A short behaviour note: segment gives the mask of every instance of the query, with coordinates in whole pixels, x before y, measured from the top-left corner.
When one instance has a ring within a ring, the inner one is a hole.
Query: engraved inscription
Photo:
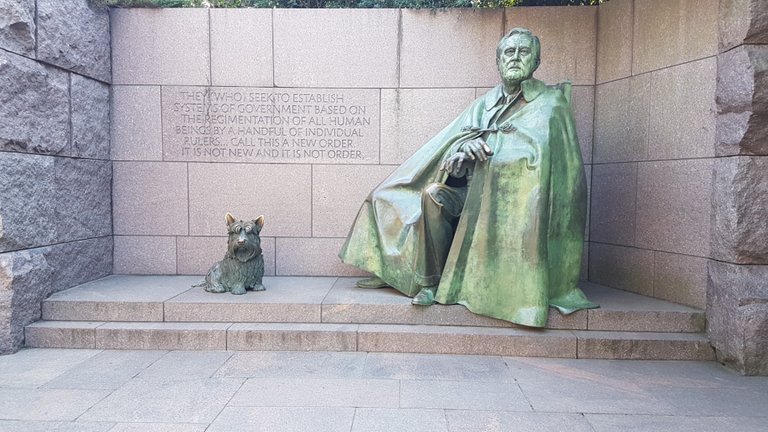
[[[177,161],[206,161],[272,163],[377,163],[379,143],[379,95],[377,91],[365,89],[295,89],[207,87],[162,87],[163,143],[164,160]]]

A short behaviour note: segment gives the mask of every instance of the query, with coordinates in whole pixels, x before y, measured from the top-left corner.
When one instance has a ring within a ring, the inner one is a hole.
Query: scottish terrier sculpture
[[[208,272],[204,282],[196,286],[203,286],[206,291],[214,293],[230,292],[237,295],[245,294],[248,289],[259,291],[266,290],[263,284],[264,264],[259,234],[264,224],[264,215],[260,216],[254,220],[247,221],[237,220],[228,212],[225,217],[228,228],[228,247],[224,259],[216,263]]]

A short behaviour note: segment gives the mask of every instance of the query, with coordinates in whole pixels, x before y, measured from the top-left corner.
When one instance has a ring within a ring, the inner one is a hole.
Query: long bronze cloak
[[[481,136],[495,152],[487,162],[475,164],[466,199],[436,295],[436,301],[445,304],[462,304],[475,313],[530,326],[545,326],[550,305],[567,314],[580,309],[595,307],[576,285],[580,271],[586,212],[586,186],[583,165],[569,100],[570,84],[550,88],[535,78],[522,82],[523,97],[527,103],[499,124],[490,125],[487,113],[498,100],[503,89],[498,86],[476,101],[455,120],[411,156],[374,190],[364,202],[339,256],[344,262],[369,271],[408,296],[414,296],[420,289],[416,275],[418,245],[424,235],[421,223],[421,193],[430,183],[446,181],[446,174],[438,169],[443,160],[456,152],[462,143]]]

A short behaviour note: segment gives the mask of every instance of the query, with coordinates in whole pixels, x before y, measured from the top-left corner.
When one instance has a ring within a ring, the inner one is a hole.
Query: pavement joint
[[[0,358],[0,430],[25,431],[55,430],[107,432],[114,424],[115,430],[180,431],[252,431],[263,418],[271,419],[274,432],[309,430],[318,422],[333,423],[338,428],[322,430],[419,430],[431,418],[429,431],[508,430],[535,424],[548,430],[569,430],[581,432],[632,431],[649,432],[663,430],[764,432],[768,427],[768,377],[742,377],[711,361],[623,361],[525,358],[513,357],[367,353],[353,363],[358,373],[350,373],[349,353],[310,353],[282,352],[260,353],[211,351],[198,352],[168,351],[152,357],[116,385],[87,402],[87,408],[55,395],[77,394],[78,381],[68,380],[71,390],[50,388],[45,385],[70,374],[87,376],[87,368],[109,374],[110,367],[135,360],[137,351],[101,350],[82,356],[82,350],[30,349]],[[219,398],[204,402],[215,409],[194,424],[181,416],[183,400],[198,404],[209,396],[204,389],[215,389],[219,383],[229,383],[225,389],[218,387]],[[224,373],[231,362],[240,363],[252,377],[227,378]],[[162,410],[144,408],[145,403],[157,403],[156,391],[168,398]],[[31,395],[30,404],[6,403],[20,392]],[[476,402],[495,396],[510,401],[491,406]],[[24,414],[43,408],[43,402],[47,415],[37,417]],[[272,395],[297,391],[298,405],[291,394],[283,394],[278,401]],[[313,389],[322,391],[322,398],[305,393]],[[365,401],[347,393],[351,390],[358,391]],[[415,406],[402,398],[407,392]],[[296,369],[306,365],[309,375]],[[179,379],[165,380],[169,373]],[[349,417],[328,418],[345,413]],[[154,373],[141,375],[151,367]],[[332,400],[337,394],[343,402]],[[47,418],[42,421],[23,418]],[[120,406],[127,401],[131,407]]]

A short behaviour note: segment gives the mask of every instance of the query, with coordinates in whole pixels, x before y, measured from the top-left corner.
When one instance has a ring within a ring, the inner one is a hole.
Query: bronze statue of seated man
[[[359,287],[370,288],[390,286],[413,298],[414,305],[461,304],[476,313],[529,326],[544,327],[550,305],[567,314],[580,309],[595,307],[576,285],[580,271],[586,211],[586,181],[570,103],[570,83],[548,86],[532,76],[540,62],[540,40],[526,29],[515,28],[502,38],[497,48],[496,57],[502,83],[471,104],[459,117],[412,155],[369,195],[363,204],[340,255],[343,262],[362,268],[376,276],[358,282]]]

